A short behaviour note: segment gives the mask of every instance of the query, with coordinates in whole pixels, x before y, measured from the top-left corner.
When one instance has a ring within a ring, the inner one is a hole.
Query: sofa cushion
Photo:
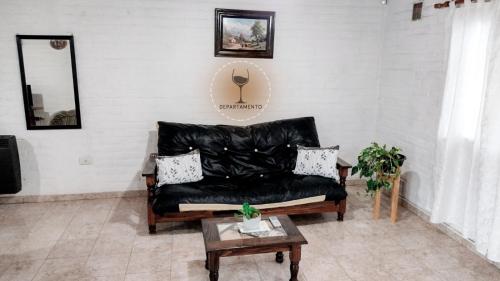
[[[156,158],[157,170],[157,185],[160,186],[166,184],[173,184],[199,181],[203,179],[201,167],[200,154],[199,150],[193,150],[192,152],[185,154],[174,156],[160,156]]]
[[[338,181],[340,180],[337,168],[336,169],[337,157],[338,159],[339,146],[329,147],[323,148],[311,147],[307,147],[299,146],[295,169],[293,171],[294,174],[307,175],[316,175],[335,179]]]
[[[157,214],[163,214],[169,212],[179,212],[179,204],[241,204],[248,201],[251,205],[275,203],[289,201],[318,196],[325,195],[327,200],[339,202],[347,197],[347,193],[335,180],[318,176],[313,176],[295,175],[291,173],[274,177],[255,177],[244,180],[232,179],[228,180],[214,177],[205,177],[202,181],[191,183],[165,185],[155,189],[155,196],[153,202],[153,211]]]
[[[167,156],[183,154],[195,149],[199,149],[201,153],[202,168],[204,177],[211,177],[237,179],[246,179],[262,174],[268,176],[290,172],[295,166],[298,145],[314,147],[320,146],[313,116],[257,124],[243,127],[239,126],[217,125],[200,125],[165,122],[158,122],[158,152],[160,156]]]

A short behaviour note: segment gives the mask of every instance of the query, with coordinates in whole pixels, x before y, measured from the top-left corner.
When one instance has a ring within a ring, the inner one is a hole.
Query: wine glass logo
[[[247,84],[249,81],[250,77],[248,69],[246,70],[247,74],[247,77],[239,76],[235,76],[235,69],[233,69],[232,74],[232,79],[233,83],[239,86],[240,92],[240,97],[238,102],[236,103],[246,103],[242,98],[242,90],[243,86]]]

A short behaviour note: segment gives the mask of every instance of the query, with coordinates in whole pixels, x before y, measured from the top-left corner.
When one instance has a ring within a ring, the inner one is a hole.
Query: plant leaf
[[[354,166],[353,168],[352,166],[351,175],[355,175],[358,171],[359,170],[358,166]]]

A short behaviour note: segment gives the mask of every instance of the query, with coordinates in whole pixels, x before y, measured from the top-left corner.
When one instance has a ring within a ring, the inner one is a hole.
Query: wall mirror
[[[17,42],[26,121],[28,130],[47,129],[81,129],[81,123],[78,93],[77,77],[73,36],[33,35],[16,35]]]

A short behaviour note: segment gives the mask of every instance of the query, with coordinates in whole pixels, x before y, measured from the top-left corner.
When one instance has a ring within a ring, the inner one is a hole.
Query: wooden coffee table
[[[206,253],[206,267],[209,271],[210,281],[218,281],[219,261],[220,257],[256,254],[276,252],[276,260],[279,264],[283,262],[283,252],[289,251],[290,261],[291,261],[290,268],[291,276],[290,281],[297,281],[299,266],[301,255],[301,245],[307,244],[307,240],[303,236],[288,216],[284,215],[276,215],[283,228],[273,228],[268,219],[268,216],[263,216],[262,220],[266,222],[271,230],[265,237],[255,237],[248,235],[239,233],[237,225],[242,220],[235,217],[203,219],[202,224]]]

